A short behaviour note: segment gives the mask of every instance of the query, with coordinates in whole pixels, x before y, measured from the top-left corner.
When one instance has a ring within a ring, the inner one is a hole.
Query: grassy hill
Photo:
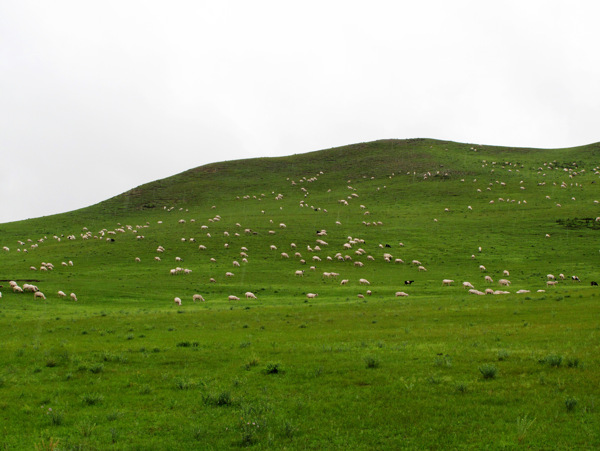
[[[6,449],[83,449],[214,449],[249,445],[258,449],[503,448],[597,448],[600,444],[598,401],[598,293],[600,246],[600,144],[564,149],[506,148],[423,139],[375,141],[280,158],[262,158],[209,164],[134,189],[93,206],[65,214],[0,225],[0,267],[1,385],[3,432],[0,443]],[[36,284],[47,300],[34,299],[33,293],[13,293],[7,283]],[[508,294],[478,296],[461,287],[467,281],[479,290],[506,290]],[[78,302],[57,297],[58,290],[77,293]],[[497,283],[502,277],[511,281],[507,290]],[[42,262],[54,264],[54,270],[42,270]],[[196,292],[207,302],[191,302]],[[442,279],[454,279],[452,286],[442,286]],[[178,267],[192,272],[170,275]],[[547,287],[548,274],[559,282]],[[245,299],[248,290],[259,299]]]

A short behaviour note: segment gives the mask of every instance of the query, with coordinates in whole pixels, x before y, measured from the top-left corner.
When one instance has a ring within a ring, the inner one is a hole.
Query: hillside
[[[597,347],[600,246],[600,143],[568,149],[506,148],[423,139],[374,141],[279,158],[261,158],[209,164],[138,187],[93,206],[64,214],[0,225],[0,338],[2,342],[0,379],[4,432],[0,445],[10,449],[29,449],[59,440],[64,449],[179,449],[253,446],[259,449],[502,448],[526,445],[535,448],[597,448],[600,444],[597,409],[600,360]],[[7,282],[36,285],[47,299],[35,298],[33,292],[14,293]],[[198,293],[205,301],[191,300]]]

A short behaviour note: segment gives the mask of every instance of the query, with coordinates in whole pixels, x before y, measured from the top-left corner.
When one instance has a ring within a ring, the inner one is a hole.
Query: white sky
[[[211,162],[254,157],[290,155],[376,139],[425,137],[473,143],[550,148],[577,146],[600,141],[600,3],[596,0],[546,0],[296,1],[161,1],[1,0],[0,5],[0,222],[43,216],[91,205],[144,183]]]

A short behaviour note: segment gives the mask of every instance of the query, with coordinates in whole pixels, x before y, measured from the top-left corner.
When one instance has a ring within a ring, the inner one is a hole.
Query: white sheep
[[[493,279],[490,277],[492,276],[486,275],[484,278],[486,282],[491,283],[493,283]]]
[[[70,292],[70,298],[74,301],[78,301],[76,294],[72,292],[71,294]]]
[[[297,270],[296,272],[295,270],[295,275],[298,276],[304,276],[304,274],[305,270]]]
[[[319,295],[315,293],[308,293],[306,294],[307,298],[312,299],[317,297]]]
[[[227,277],[233,277],[234,275],[234,273],[230,272],[226,272],[225,275]]]
[[[66,296],[66,294],[62,291],[59,290],[57,293],[58,296],[62,298],[65,298]]]
[[[40,291],[36,291],[35,293],[34,291],[34,299],[37,298],[43,298],[41,299],[46,300],[46,298],[44,294]]]
[[[442,286],[450,286],[453,282],[454,284],[454,280],[450,279],[443,279],[442,282]]]
[[[201,296],[203,295],[198,294],[194,294],[192,298],[194,303],[195,302],[198,301],[205,302],[205,299]]]
[[[508,270],[504,270],[503,273],[504,276],[509,276],[510,274]]]
[[[179,297],[175,297],[174,299],[174,303],[180,306],[181,306],[182,301],[181,300]]]
[[[498,282],[500,286],[508,286],[512,283],[509,280],[505,279],[498,279],[500,280]]]
[[[364,285],[370,285],[370,282],[366,279],[362,278],[360,279],[359,280],[359,284]]]
[[[340,284],[342,285],[346,285],[349,281],[348,279],[343,279]]]
[[[229,297],[228,295],[228,300],[233,301],[237,301],[240,299],[237,296],[231,295]]]
[[[547,286],[554,286],[558,284],[558,282],[556,281],[549,280],[546,282]]]
[[[400,291],[398,292],[396,292],[395,295],[397,297],[404,297],[408,296],[408,294],[404,292]]]
[[[246,292],[245,295],[246,299],[257,299],[256,295],[254,293],[250,292]]]
[[[423,266],[419,266],[418,269],[420,271],[425,271],[426,273],[427,269]]]
[[[486,271],[486,267],[484,265],[480,265],[479,268],[482,272],[485,272]]]
[[[555,280],[555,276],[552,274],[547,274],[547,279],[550,280]]]
[[[470,282],[464,281],[466,282],[462,282],[464,283],[462,284],[464,288],[474,288],[474,287]]]

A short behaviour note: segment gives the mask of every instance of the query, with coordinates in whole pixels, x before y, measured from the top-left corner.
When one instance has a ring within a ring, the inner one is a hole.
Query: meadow
[[[115,450],[226,449],[248,447],[255,449],[590,449],[600,448],[600,331],[599,282],[600,238],[600,144],[566,149],[520,149],[421,139],[376,141],[281,158],[262,158],[211,164],[145,185],[79,211],[0,225],[0,290],[0,416],[0,449]],[[34,284],[47,296],[45,300],[9,289],[9,281]],[[481,289],[507,290],[508,294],[473,295],[462,287],[464,280]],[[78,301],[57,297],[58,290],[76,293]],[[206,302],[191,302],[194,293],[202,294]],[[512,282],[507,289],[497,284],[504,277]],[[41,270],[42,263],[53,263],[54,270]],[[547,287],[549,273],[559,282]],[[177,267],[192,271],[170,275]],[[451,286],[442,286],[442,279],[455,280]],[[258,299],[246,299],[248,290]]]

